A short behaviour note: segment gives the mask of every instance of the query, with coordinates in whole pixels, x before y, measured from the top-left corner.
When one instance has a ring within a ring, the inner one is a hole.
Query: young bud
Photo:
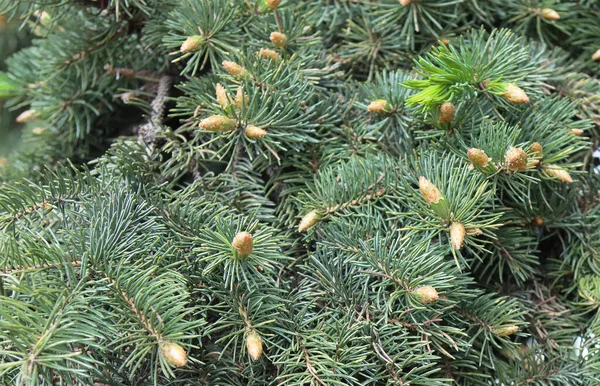
[[[216,88],[216,96],[219,103],[223,109],[227,108],[227,107],[230,103],[230,101],[226,90],[221,84],[217,83]]]
[[[212,131],[227,131],[235,129],[235,121],[234,121],[227,117],[219,115],[214,115],[209,117],[202,120],[199,125],[202,129]]]
[[[247,74],[247,70],[245,68],[238,64],[234,62],[230,61],[223,61],[222,64],[225,69],[230,75],[238,77],[239,76],[243,76]]]
[[[247,349],[249,354],[254,361],[258,360],[262,355],[263,349],[262,344],[262,340],[259,334],[255,331],[251,331],[247,337]]]
[[[438,298],[439,297],[438,293],[434,287],[430,286],[423,286],[413,290],[412,293],[416,295],[420,302],[424,304],[435,302]]]
[[[571,129],[570,131],[574,136],[578,136],[582,135],[584,131],[581,129]]]
[[[6,16],[2,15],[0,15],[0,32],[6,28],[8,24],[8,20]]]
[[[267,133],[265,130],[259,127],[252,125],[250,125],[245,128],[245,135],[250,138],[256,139],[264,137]]]
[[[182,347],[175,343],[169,342],[165,342],[160,344],[160,351],[163,356],[171,365],[176,367],[180,367],[184,366],[187,362],[187,356],[185,351]]]
[[[534,157],[541,158],[543,157],[543,149],[542,145],[538,142],[534,142],[531,147],[530,150],[530,152]]]
[[[399,0],[399,1],[402,6],[406,6],[416,1],[417,0]]]
[[[31,109],[23,112],[18,116],[17,115],[16,122],[19,123],[24,123],[30,121],[35,120],[37,116],[37,112],[35,110]]]
[[[270,34],[270,41],[276,46],[282,48],[286,46],[287,42],[287,36],[284,34],[280,32],[275,31]]]
[[[319,218],[319,216],[316,210],[313,210],[304,216],[301,221],[299,225],[298,230],[299,232],[303,232],[307,230],[313,226],[318,222]]]
[[[549,176],[555,178],[559,181],[565,183],[572,183],[573,181],[571,175],[564,169],[558,166],[554,165],[546,165],[544,168],[544,172]]]
[[[42,127],[35,127],[32,131],[33,134],[38,135],[42,134],[46,129]]]
[[[536,216],[532,221],[532,223],[534,226],[538,226],[538,227],[543,225],[543,220],[540,216]]]
[[[185,53],[197,51],[201,48],[205,41],[203,37],[198,35],[194,35],[196,36],[191,36],[186,39],[182,44],[180,48],[180,53]]]
[[[451,122],[453,121],[455,113],[455,106],[450,102],[443,102],[439,107],[439,121],[440,123]]]
[[[368,107],[368,111],[371,113],[378,114],[382,114],[391,112],[392,109],[390,104],[385,100],[381,99],[379,99],[371,102]]]
[[[526,152],[519,148],[511,147],[506,153],[505,158],[506,168],[509,172],[514,173],[525,170],[527,166],[527,156]]]
[[[236,94],[236,107],[241,110],[241,109],[243,105],[248,105],[249,101],[247,94],[243,92],[243,89],[240,85],[237,89]]]
[[[596,50],[592,56],[592,60],[596,61],[600,61],[600,49]]]
[[[483,231],[479,228],[471,228],[466,230],[466,234],[471,235],[477,236],[483,234]]]
[[[428,204],[437,203],[444,198],[441,193],[437,187],[423,176],[419,177],[419,189],[425,200]]]
[[[521,88],[516,85],[511,83],[507,87],[505,91],[502,96],[506,101],[512,104],[523,104],[528,102],[529,98],[525,92]]]
[[[238,232],[232,241],[232,245],[237,251],[240,255],[245,256],[249,255],[253,249],[253,238],[251,234],[247,232]]]
[[[450,43],[450,39],[443,37],[441,38],[440,39],[441,43],[445,45],[449,45]]]
[[[468,150],[467,155],[473,164],[482,167],[487,167],[489,163],[490,159],[484,151],[476,148],[472,148]]]
[[[260,10],[263,12],[273,11],[278,8],[281,1],[282,0],[259,0],[261,1],[260,6]]]
[[[278,58],[278,54],[276,51],[269,49],[261,48],[258,55],[264,59],[269,59],[273,61],[276,61]]]
[[[515,333],[519,330],[518,326],[511,325],[513,326],[509,326],[497,328],[492,330],[492,331],[496,336],[500,337],[504,337],[509,336]]]
[[[1,168],[8,166],[8,162],[6,158],[2,157],[0,157],[0,167],[3,167]]]
[[[452,246],[457,250],[461,249],[465,238],[466,232],[465,228],[463,224],[459,222],[453,222],[450,227],[450,238]]]
[[[545,8],[540,11],[540,15],[543,19],[551,21],[555,21],[560,19],[560,17],[559,13],[554,10],[550,8]]]

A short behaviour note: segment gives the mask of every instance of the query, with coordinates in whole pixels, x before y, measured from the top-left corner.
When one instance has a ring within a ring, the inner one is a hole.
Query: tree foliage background
[[[2,154],[0,167],[0,380],[11,385],[600,385],[600,183],[594,157],[600,133],[600,1],[541,0],[63,0],[0,0],[3,66],[0,78]]]

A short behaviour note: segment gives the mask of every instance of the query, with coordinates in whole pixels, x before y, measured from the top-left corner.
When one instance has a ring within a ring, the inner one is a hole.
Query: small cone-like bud
[[[38,135],[42,134],[45,130],[45,128],[41,127],[35,127],[32,131],[33,134]]]
[[[368,111],[371,113],[381,114],[383,113],[387,113],[391,111],[391,106],[387,101],[382,99],[378,99],[371,102],[368,107]]]
[[[532,223],[534,226],[538,226],[538,227],[543,225],[543,220],[540,216],[536,216],[532,221]]]
[[[506,101],[512,104],[523,104],[529,102],[529,98],[525,92],[521,88],[516,85],[511,83],[507,87],[505,91],[502,96]]]
[[[512,325],[514,326],[508,326],[495,329],[491,330],[496,336],[500,337],[504,337],[509,336],[515,333],[520,329],[518,328],[520,327]]]
[[[245,133],[247,137],[251,138],[256,139],[264,137],[267,133],[265,130],[259,127],[252,125],[245,127]]]
[[[230,103],[230,101],[226,90],[221,84],[217,83],[216,88],[216,96],[219,103],[224,110]]]
[[[263,350],[262,344],[262,340],[260,336],[256,331],[253,331],[248,334],[247,339],[247,349],[249,354],[252,359],[256,361],[262,356]]]
[[[453,121],[455,113],[455,106],[450,102],[445,102],[440,105],[439,110],[439,121],[440,123],[451,122]]]
[[[406,6],[416,1],[417,0],[399,0],[400,4],[404,6]]]
[[[468,150],[467,155],[468,157],[474,165],[477,165],[481,167],[487,167],[489,163],[490,159],[484,151],[476,148],[472,148]]]
[[[526,152],[519,148],[511,147],[506,153],[505,157],[506,167],[509,172],[514,173],[525,170],[527,166],[527,156]]]
[[[545,8],[540,11],[540,16],[546,20],[555,21],[560,19],[560,14],[554,10],[550,8]]]
[[[248,105],[249,101],[247,94],[243,92],[243,89],[240,85],[237,89],[236,96],[236,105],[238,109],[241,109],[243,105]]]
[[[180,48],[181,53],[185,53],[197,51],[201,48],[204,43],[204,39],[202,36],[196,35],[195,36],[191,36],[186,39],[182,44]]]
[[[439,297],[438,293],[434,287],[430,286],[422,286],[412,291],[412,293],[416,295],[421,303],[425,304],[435,302],[438,298]]]
[[[253,249],[253,238],[251,234],[247,232],[238,232],[232,242],[232,246],[236,249],[239,254],[245,256],[249,255]]]
[[[187,362],[187,356],[185,350],[179,345],[175,343],[169,342],[165,342],[160,345],[160,350],[165,359],[172,365],[176,367],[180,367],[184,366]]]
[[[419,177],[419,189],[425,200],[428,204],[437,203],[444,198],[441,193],[437,187],[423,176]]]
[[[543,149],[542,145],[538,142],[534,142],[531,147],[530,150],[531,154],[536,157],[541,158],[543,157]]]
[[[273,61],[276,61],[278,58],[278,54],[276,51],[269,49],[261,48],[258,55],[264,59],[269,59]]]
[[[440,41],[445,45],[449,45],[450,43],[450,39],[443,37],[439,39],[441,40]]]
[[[578,136],[582,135],[584,131],[581,129],[571,129],[570,131],[572,135]]]
[[[479,228],[471,228],[466,230],[466,234],[477,236],[483,234],[483,231]]]
[[[286,46],[287,42],[287,36],[281,32],[275,31],[270,34],[270,39],[273,44],[278,47],[282,48]]]
[[[600,49],[598,49],[592,56],[592,60],[597,61],[599,61],[600,59]]]
[[[16,122],[20,123],[24,123],[35,119],[37,114],[36,110],[31,109],[23,112],[16,118]]]
[[[299,232],[303,232],[307,230],[313,226],[318,222],[319,218],[319,216],[316,210],[313,210],[304,216],[301,221],[299,225],[298,230]]]
[[[265,0],[265,4],[268,9],[270,10],[274,10],[278,8],[280,4],[281,0]]]
[[[457,250],[461,249],[465,238],[466,232],[465,228],[463,224],[459,222],[453,222],[450,227],[450,238],[452,246]]]
[[[230,61],[223,61],[222,64],[225,69],[230,75],[235,76],[243,76],[247,74],[247,70],[245,68],[238,64],[234,62]]]
[[[544,168],[544,172],[549,176],[557,179],[558,181],[566,183],[572,183],[573,181],[571,175],[564,169],[558,166],[554,165],[546,165]]]
[[[212,131],[227,131],[235,129],[235,121],[234,121],[227,117],[219,115],[213,115],[213,116],[206,118],[201,121],[199,125],[202,129]]]

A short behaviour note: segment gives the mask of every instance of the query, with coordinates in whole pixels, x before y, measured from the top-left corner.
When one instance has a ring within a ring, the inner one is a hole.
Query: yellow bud
[[[544,222],[543,223],[543,219],[539,216],[537,216],[532,220],[532,224],[539,227],[540,226],[542,226]]]
[[[437,203],[444,198],[441,193],[437,187],[423,176],[419,177],[419,189],[425,200],[428,204]]]
[[[571,175],[564,169],[556,165],[545,165],[544,168],[544,172],[549,176],[555,178],[559,181],[565,183],[572,183],[573,181]]]
[[[534,157],[542,158],[543,156],[543,149],[542,145],[538,142],[534,142],[531,147],[530,150],[530,151]]]
[[[600,49],[596,50],[592,56],[592,60],[597,61],[599,61],[600,59]]]
[[[402,6],[406,6],[416,1],[417,0],[399,0],[399,1]]]
[[[266,7],[270,10],[274,10],[278,8],[280,4],[281,0],[266,0],[265,3]]]
[[[438,298],[439,297],[438,293],[434,287],[430,286],[423,286],[413,290],[412,293],[416,295],[421,303],[425,304],[435,302]]]
[[[307,230],[313,226],[318,222],[319,218],[319,216],[316,210],[313,210],[304,216],[301,221],[299,225],[298,230],[299,232],[303,232]]]
[[[544,19],[552,21],[555,21],[560,19],[560,17],[559,13],[552,9],[548,8],[545,8],[540,11],[540,16]]]
[[[214,115],[209,117],[202,120],[199,125],[202,129],[212,131],[227,131],[235,129],[235,121],[234,121],[227,117],[218,115]]]
[[[443,102],[439,107],[439,121],[440,123],[451,122],[453,121],[455,113],[455,106],[450,102]]]
[[[369,105],[367,110],[371,113],[378,113],[376,114],[389,113],[391,110],[391,105],[386,101],[382,99],[377,99],[379,100],[372,101]]]
[[[256,139],[264,137],[267,133],[265,130],[259,127],[252,125],[245,127],[245,133],[247,137],[251,138]]]
[[[248,105],[249,101],[247,94],[243,92],[243,89],[240,85],[237,89],[236,96],[236,105],[238,109],[241,109],[243,105]]]
[[[269,49],[261,48],[259,52],[259,56],[260,56],[264,59],[269,59],[273,61],[275,61],[277,60],[279,56],[277,52],[273,50]]]
[[[23,112],[16,118],[16,122],[19,123],[24,123],[30,121],[35,120],[37,116],[37,112],[35,110],[31,109]]]
[[[236,249],[239,254],[245,256],[249,255],[253,249],[253,238],[251,234],[247,232],[238,232],[232,242],[232,246]]]
[[[180,367],[184,366],[187,362],[187,356],[185,350],[179,345],[175,343],[169,342],[165,342],[160,344],[160,351],[164,358],[172,365],[176,367]]]
[[[477,165],[481,167],[487,167],[489,163],[490,159],[484,151],[476,148],[472,148],[468,150],[467,155],[468,157],[474,165]]]
[[[42,134],[45,130],[45,128],[41,127],[35,127],[32,131],[33,134],[38,135]]]
[[[465,228],[463,224],[459,222],[453,222],[450,227],[450,238],[452,246],[457,250],[461,249],[464,241],[466,232]]]
[[[570,131],[572,135],[578,136],[582,135],[584,131],[581,129],[571,129]]]
[[[185,53],[197,51],[201,48],[204,42],[204,38],[202,36],[196,35],[195,36],[191,36],[186,39],[182,44],[180,48],[180,53]]]
[[[247,70],[245,68],[238,64],[234,62],[230,61],[223,61],[222,64],[225,69],[230,75],[235,76],[243,76],[247,74]]]
[[[496,336],[500,337],[504,337],[509,336],[515,333],[519,330],[518,326],[511,325],[513,326],[509,326],[497,328],[492,330],[492,331]]]
[[[502,95],[504,99],[508,102],[512,104],[523,104],[528,102],[529,98],[525,92],[521,88],[516,85],[511,83],[507,87],[505,91]]]
[[[471,235],[477,236],[483,234],[483,231],[479,228],[471,228],[466,230],[466,234]]]
[[[282,48],[286,46],[287,42],[287,36],[281,32],[275,31],[270,34],[270,41],[276,46]]]
[[[527,166],[527,156],[526,152],[519,148],[511,147],[506,153],[505,158],[506,168],[509,172],[514,173],[525,170]]]
[[[216,96],[219,103],[224,110],[230,103],[230,99],[228,95],[226,90],[221,84],[217,83],[216,88]]]

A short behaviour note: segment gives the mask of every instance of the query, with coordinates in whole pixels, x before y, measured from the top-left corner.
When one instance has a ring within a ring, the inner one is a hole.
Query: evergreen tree
[[[61,0],[0,0],[0,19],[6,55],[33,34],[31,45],[10,55],[0,79],[3,118],[22,123],[21,141],[3,152],[0,173],[0,379],[4,385],[590,385],[600,384],[600,182],[593,153],[600,143],[600,1],[524,0]]]

